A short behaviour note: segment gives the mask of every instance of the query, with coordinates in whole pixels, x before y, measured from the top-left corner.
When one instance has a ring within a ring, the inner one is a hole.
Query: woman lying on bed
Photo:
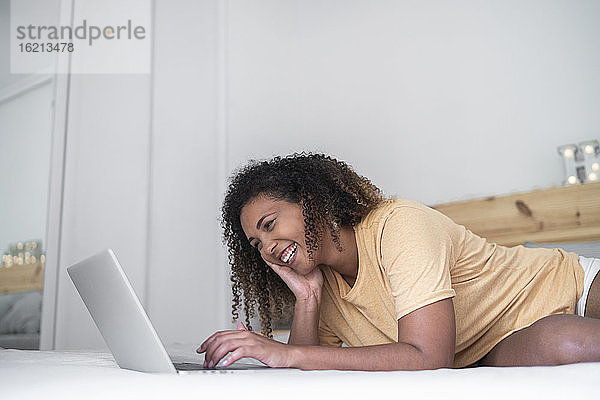
[[[442,214],[417,202],[401,199],[388,199],[367,179],[357,174],[346,164],[327,156],[316,154],[296,154],[292,156],[248,164],[232,178],[222,209],[224,233],[232,269],[234,319],[243,303],[247,326],[256,306],[259,312],[263,336],[252,332],[239,323],[237,330],[217,332],[207,339],[197,351],[205,354],[205,365],[212,367],[223,359],[222,365],[228,365],[242,357],[252,357],[272,367],[292,367],[305,369],[384,370],[416,370],[448,367],[552,365],[600,360],[600,278],[593,282],[600,267],[600,259],[586,259],[559,249],[508,248],[487,242]],[[286,303],[295,307],[288,345],[270,339],[272,320],[279,318]]]

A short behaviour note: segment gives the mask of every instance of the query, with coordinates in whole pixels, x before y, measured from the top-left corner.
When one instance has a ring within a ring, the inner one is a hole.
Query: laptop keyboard
[[[174,363],[175,369],[182,371],[192,371],[215,372],[227,373],[236,370],[241,370],[264,369],[268,369],[270,368],[263,365],[247,364],[238,363],[227,367],[218,366],[211,368],[204,367],[202,364],[185,362]]]
[[[175,363],[173,364],[178,371],[201,371],[207,373],[218,373],[216,372],[224,373],[228,373],[227,368],[222,367],[210,368],[205,368],[202,364],[182,362],[180,363]]]

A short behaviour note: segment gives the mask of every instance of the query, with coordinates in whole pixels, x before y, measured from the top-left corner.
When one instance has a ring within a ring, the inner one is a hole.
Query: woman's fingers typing
[[[228,335],[235,334],[239,332],[238,330],[231,330],[227,331],[221,331],[217,332],[212,335],[202,343],[200,347],[196,350],[197,353],[201,353],[205,352],[208,346],[221,335]]]
[[[218,352],[219,349],[228,348],[228,346],[233,346],[241,344],[240,341],[246,339],[250,331],[234,330],[230,331],[219,332],[211,337],[211,340],[207,340],[199,350],[198,353],[204,352],[205,361],[203,366],[211,367],[215,366],[226,353],[222,354],[217,358]]]
[[[240,322],[235,330],[217,332],[204,342],[197,350],[198,353],[204,353],[205,360],[203,366],[212,368],[225,358],[222,365],[227,366],[243,357],[252,357],[272,367],[288,366],[290,353],[288,345],[267,338],[247,330],[245,326]]]
[[[238,332],[239,331],[247,331],[247,329],[243,323],[242,322],[238,322],[237,326],[237,330],[220,331],[215,333],[212,335],[202,343],[200,347],[196,349],[196,352],[200,354],[206,351],[207,345],[213,341],[220,335],[230,334],[234,334]]]
[[[226,356],[229,352],[241,347],[242,347],[245,342],[244,338],[238,338],[230,338],[229,339],[219,343],[213,348],[208,351],[205,356],[205,364],[210,368],[214,367],[220,362],[222,358]]]
[[[245,357],[244,352],[242,348],[238,348],[231,352],[230,353],[224,360],[222,364],[224,366],[228,366],[242,358]]]

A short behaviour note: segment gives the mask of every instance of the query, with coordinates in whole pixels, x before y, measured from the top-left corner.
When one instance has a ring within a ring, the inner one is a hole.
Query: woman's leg
[[[582,362],[600,361],[600,319],[590,318],[563,314],[544,317],[528,327],[514,333],[504,339],[499,343],[484,357],[478,362],[478,366],[519,366],[542,365],[555,365]]]

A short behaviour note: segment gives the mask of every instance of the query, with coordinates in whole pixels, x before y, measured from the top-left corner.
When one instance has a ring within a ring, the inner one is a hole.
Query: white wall
[[[220,197],[217,193],[222,179],[219,164],[222,160],[219,144],[218,97],[218,67],[217,47],[219,27],[218,1],[178,2],[156,0],[154,85],[152,114],[151,200],[148,272],[148,309],[158,331],[165,342],[196,343],[196,347],[215,330],[224,328],[226,323],[224,302],[225,270],[224,256],[220,246],[218,216]]]
[[[600,73],[600,1],[520,1],[401,1],[239,0],[230,2],[228,54],[229,118],[229,165],[230,169],[249,157],[265,157],[308,148],[334,154],[349,162],[389,193],[431,204],[476,196],[496,194],[561,183],[563,176],[562,163],[555,149],[558,145],[600,137]]]
[[[202,341],[211,331],[228,326],[229,305],[222,290],[227,283],[218,223],[218,207],[223,193],[224,175],[249,158],[261,158],[303,150],[323,150],[349,162],[387,192],[430,204],[473,196],[499,194],[562,182],[562,164],[555,150],[558,145],[598,137],[600,98],[600,3],[593,1],[352,1],[280,0],[180,1],[155,0],[154,75],[72,77],[66,156],[65,195],[61,265],[66,265],[104,246],[114,246],[165,343]],[[101,340],[62,270],[57,309],[56,348],[101,347]]]

